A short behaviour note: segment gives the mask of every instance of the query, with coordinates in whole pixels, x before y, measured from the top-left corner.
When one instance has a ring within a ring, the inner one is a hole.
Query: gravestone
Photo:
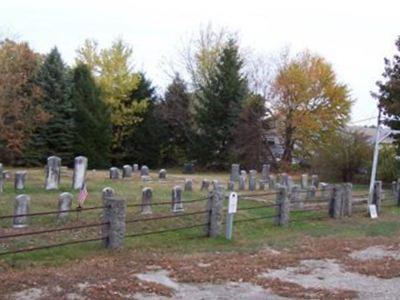
[[[151,177],[146,175],[141,175],[141,179],[144,183],[145,182],[151,181]]]
[[[3,170],[3,166],[0,162],[0,192],[3,192],[4,190],[4,181]]]
[[[59,212],[57,216],[58,220],[60,221],[64,221],[68,218],[69,212],[65,211],[67,210],[71,210],[73,195],[70,193],[66,192],[59,194],[58,208]]]
[[[111,167],[109,170],[109,178],[112,179],[119,179],[119,169],[116,167]]]
[[[245,170],[241,170],[240,175],[244,177],[246,181],[247,177],[247,172]]]
[[[149,176],[149,168],[145,165],[142,166],[140,172],[141,170],[141,176]]]
[[[124,178],[128,178],[132,177],[132,166],[128,165],[124,165],[122,171],[123,169],[122,177]]]
[[[331,191],[332,186],[327,183],[322,182],[320,183],[319,183],[321,191],[321,196],[322,200],[328,201],[330,197]]]
[[[290,201],[292,204],[294,209],[297,209],[302,210],[304,207],[304,202],[302,197],[301,196],[301,187],[297,185],[293,185],[291,189],[290,200]]]
[[[290,186],[289,185],[289,175],[286,173],[282,173],[281,176],[281,180],[280,184],[285,186],[286,187]]]
[[[25,187],[25,182],[27,174],[27,171],[17,171],[15,174],[15,179],[14,186],[15,190],[23,190]]]
[[[249,191],[255,191],[256,189],[256,177],[257,171],[255,170],[250,170],[249,173]]]
[[[73,180],[73,187],[74,189],[78,189],[82,188],[83,184],[84,184],[86,179],[87,163],[87,158],[83,156],[77,156],[79,157],[75,157],[74,163]]]
[[[166,179],[167,173],[168,172],[164,169],[161,169],[159,172],[159,179]]]
[[[315,200],[316,196],[316,192],[317,188],[315,186],[311,185],[307,188],[307,200],[310,201],[311,201]]]
[[[234,191],[234,188],[235,182],[230,180],[229,182],[228,180],[227,189],[229,191]]]
[[[287,186],[289,191],[291,190],[294,184],[293,178],[290,176],[288,176],[287,181]]]
[[[260,181],[259,179],[259,190],[264,191],[265,191],[266,187],[266,181],[261,179]]]
[[[60,158],[56,156],[51,156],[47,158],[47,163],[45,169],[46,173],[45,178],[45,189],[48,190],[54,189],[58,189],[60,180],[61,168],[61,158]]]
[[[230,181],[238,181],[239,176],[240,168],[239,164],[232,164],[231,167]]]
[[[182,188],[179,186],[175,186],[172,190],[171,197],[172,195],[172,211],[175,212],[180,212],[184,210],[183,208],[182,197]]]
[[[30,207],[30,203],[31,199],[29,195],[21,194],[22,195],[18,195],[15,199],[14,207],[13,228],[20,228],[27,227],[28,225],[28,216],[19,216],[22,215],[29,214]]]
[[[311,181],[311,185],[316,187],[318,189],[319,184],[319,180],[318,175],[314,174],[313,176],[312,174]]]
[[[141,214],[151,214],[152,212],[151,204],[152,202],[152,194],[153,190],[151,188],[147,187],[142,190],[142,199]]]
[[[241,191],[245,190],[246,178],[246,176],[242,175],[240,175],[239,178],[239,188],[238,186],[239,191]]]
[[[307,189],[308,185],[308,174],[302,174],[301,177],[301,189]]]
[[[268,181],[269,177],[270,169],[270,165],[268,164],[264,164],[262,165],[261,180]]]
[[[139,171],[139,165],[137,164],[133,164],[133,172],[135,173]]]
[[[193,180],[191,179],[185,179],[184,191],[189,191],[189,192],[193,191]]]
[[[275,177],[275,176],[271,174],[270,176],[269,174],[268,184],[269,182],[269,189],[274,189],[276,184]]]
[[[190,162],[186,163],[185,162],[183,169],[183,173],[186,174],[193,174],[195,173],[194,164]]]
[[[201,189],[199,190],[203,191],[204,190],[208,190],[209,188],[210,183],[209,180],[204,179],[202,180]]]

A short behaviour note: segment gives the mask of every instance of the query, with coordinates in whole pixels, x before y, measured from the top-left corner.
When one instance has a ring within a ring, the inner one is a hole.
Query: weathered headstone
[[[183,169],[183,173],[186,174],[193,174],[195,173],[194,164],[190,162],[186,163],[185,162]]]
[[[235,183],[234,181],[229,180],[227,186],[227,190],[230,191],[234,191],[234,187]]]
[[[185,179],[184,191],[189,191],[189,192],[193,191],[193,180],[191,179]]]
[[[268,184],[269,182],[269,189],[274,189],[276,184],[275,177],[275,176],[271,174],[270,176],[269,174]]]
[[[247,178],[247,172],[245,170],[241,170],[240,172],[240,176],[243,176],[245,178],[245,182]]]
[[[78,189],[82,188],[83,184],[84,184],[86,179],[87,163],[87,158],[83,156],[77,156],[79,157],[75,157],[74,163],[73,182],[73,187],[74,189]]]
[[[316,187],[312,185],[310,185],[307,189],[307,199],[308,201],[312,201],[315,200],[316,196]]]
[[[211,182],[213,190],[215,190],[219,185],[219,181],[217,180],[212,180],[212,182]]]
[[[45,189],[48,190],[54,189],[58,189],[60,180],[61,168],[61,158],[60,158],[56,156],[51,156],[47,158],[47,163],[45,168],[46,172],[45,179]]]
[[[270,169],[270,165],[268,164],[264,164],[262,165],[261,180],[268,181],[269,177]]]
[[[332,186],[327,183],[320,182],[319,184],[321,191],[321,197],[323,201],[328,201],[330,197],[331,191]]]
[[[66,192],[59,194],[58,208],[59,212],[57,216],[57,217],[59,221],[63,221],[67,219],[69,214],[70,213],[66,210],[71,210],[73,195],[70,193]]]
[[[304,207],[304,202],[302,197],[301,196],[301,190],[300,186],[296,185],[293,185],[291,189],[290,200],[290,201],[292,204],[294,209],[297,209],[302,210]]]
[[[289,184],[289,175],[286,173],[282,173],[281,176],[281,180],[280,184],[283,185],[288,188]]]
[[[141,170],[141,176],[149,176],[149,169],[146,165],[142,165],[140,172]]]
[[[256,189],[256,177],[257,171],[255,170],[250,170],[249,175],[249,191],[255,191]]]
[[[301,177],[301,189],[307,189],[308,185],[308,174],[302,174]]]
[[[142,190],[142,200],[141,213],[144,214],[151,214],[152,212],[151,204],[152,202],[152,189],[148,187],[147,187]]]
[[[238,181],[239,176],[240,168],[239,164],[232,164],[231,167],[230,181]]]
[[[245,190],[246,178],[244,175],[240,175],[239,178],[239,191],[241,191]]]
[[[28,226],[28,216],[24,216],[24,215],[29,214],[30,207],[30,203],[31,199],[29,195],[21,194],[23,195],[18,195],[15,199],[14,207],[13,228],[22,228]]]
[[[17,171],[15,174],[15,179],[14,186],[15,190],[23,190],[25,187],[25,182],[27,174],[27,171]]]
[[[132,177],[132,174],[133,170],[131,165],[125,165],[123,166],[123,170],[122,177],[124,178],[128,178]]]
[[[287,196],[287,189],[285,186],[277,184],[276,207],[276,216],[277,214],[275,221],[277,225],[285,225],[289,223],[290,213],[290,202],[288,197]]]
[[[103,199],[104,207],[102,217],[102,223],[106,223],[101,228],[101,235],[107,238],[103,240],[103,244],[106,248],[113,249],[117,249],[122,248],[124,240],[126,228],[126,204],[125,200],[114,197],[107,197]]]
[[[141,175],[141,179],[144,183],[145,182],[151,181],[151,177],[146,175]]]
[[[3,192],[4,190],[4,181],[3,170],[3,166],[0,162],[0,192]]]
[[[180,212],[184,210],[183,208],[182,197],[182,188],[179,186],[175,186],[172,190],[171,197],[172,203],[172,211],[175,212]]]
[[[139,165],[137,164],[133,164],[133,172],[135,173],[139,171]]]
[[[208,190],[209,188],[210,183],[209,180],[204,179],[202,180],[201,189],[199,190],[203,191],[204,190]]]
[[[288,176],[287,181],[287,187],[289,191],[291,190],[294,184],[293,178],[290,176]]]
[[[116,167],[111,167],[109,170],[109,178],[112,179],[119,179],[119,169]]]
[[[260,181],[259,179],[259,190],[264,191],[266,188],[266,181],[261,179]]]
[[[311,181],[311,185],[316,187],[318,189],[319,184],[319,180],[318,175],[314,174],[313,176],[312,174]]]
[[[166,179],[167,173],[168,172],[164,169],[161,169],[159,172],[159,179]]]
[[[6,180],[11,179],[12,175],[11,177],[11,172],[7,170],[4,170],[3,173],[3,179]]]

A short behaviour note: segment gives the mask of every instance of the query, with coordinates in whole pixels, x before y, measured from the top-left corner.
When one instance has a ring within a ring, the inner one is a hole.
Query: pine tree
[[[73,81],[72,98],[74,102],[75,111],[74,116],[75,127],[76,129],[74,143],[74,151],[75,155],[85,155],[88,159],[89,168],[104,168],[109,166],[110,152],[112,137],[110,114],[109,110],[101,97],[101,93],[94,80],[88,67],[83,64],[78,64],[73,71]]]
[[[44,111],[51,115],[47,123],[38,127],[33,136],[29,144],[26,154],[26,161],[30,164],[42,164],[49,155],[56,155],[62,158],[63,163],[67,164],[71,164],[73,160],[74,126],[73,115],[74,109],[70,92],[71,83],[68,77],[68,70],[62,60],[57,48],[53,48],[46,58],[37,76],[36,83],[42,88],[42,103]]]
[[[223,49],[219,60],[216,66],[215,72],[205,84],[201,85],[197,93],[198,101],[196,120],[197,118],[198,133],[196,146],[192,153],[196,153],[201,164],[211,164],[216,167],[225,167],[231,161],[231,155],[229,152],[229,146],[232,142],[233,130],[236,126],[238,117],[242,109],[242,105],[247,95],[248,91],[247,80],[242,73],[243,61],[239,55],[238,48],[234,40],[229,40],[227,44]]]

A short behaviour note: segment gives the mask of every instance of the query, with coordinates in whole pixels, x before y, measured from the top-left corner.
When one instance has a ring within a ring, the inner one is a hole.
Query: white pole
[[[381,112],[379,108],[379,110],[376,134],[375,138],[375,142],[373,158],[372,169],[371,174],[369,191],[368,204],[369,206],[372,202],[373,192],[375,180],[376,180],[376,175],[378,160],[379,151],[380,135],[380,116]]]

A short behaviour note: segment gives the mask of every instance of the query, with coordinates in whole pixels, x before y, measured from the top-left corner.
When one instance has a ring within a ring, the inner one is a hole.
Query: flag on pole
[[[87,187],[86,189],[86,185],[87,184],[83,183],[81,189],[80,189],[77,201],[78,201],[78,207],[81,208],[82,208],[82,205],[83,207],[84,202],[88,196]]]

